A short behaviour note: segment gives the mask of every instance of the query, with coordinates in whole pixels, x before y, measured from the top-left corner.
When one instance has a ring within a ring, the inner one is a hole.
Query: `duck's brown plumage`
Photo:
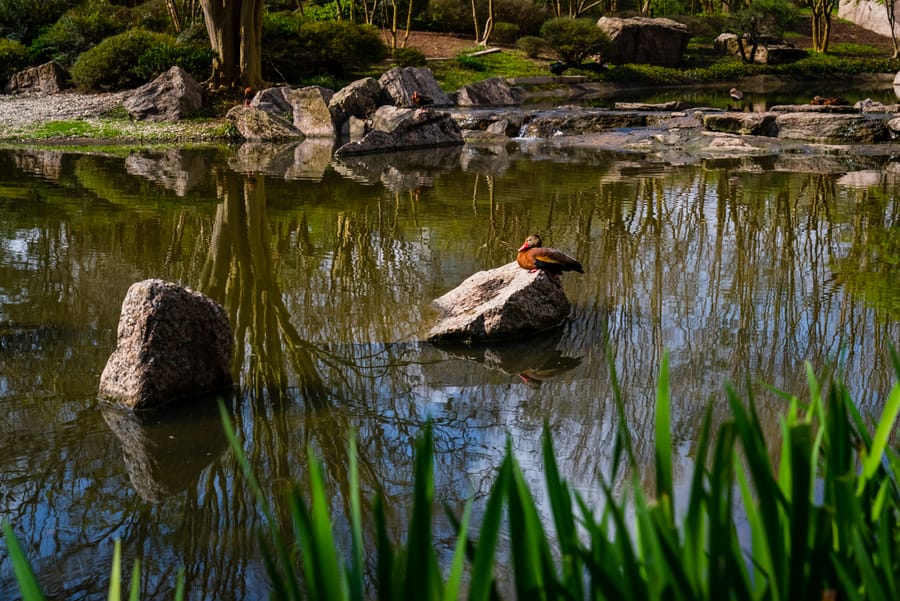
[[[517,261],[520,267],[530,270],[540,270],[545,271],[552,275],[557,275],[565,271],[575,271],[579,273],[584,273],[581,263],[572,257],[561,251],[551,248],[543,248],[540,236],[534,234],[529,236],[518,250]]]

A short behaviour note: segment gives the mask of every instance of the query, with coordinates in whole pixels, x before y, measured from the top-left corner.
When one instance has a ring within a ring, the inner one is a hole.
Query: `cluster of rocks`
[[[387,71],[378,79],[368,77],[353,82],[336,92],[319,86],[309,86],[297,89],[287,86],[269,88],[257,92],[249,103],[231,109],[226,116],[244,139],[251,141],[267,141],[323,137],[350,141],[336,149],[338,155],[360,154],[390,150],[463,144],[462,132],[450,114],[436,109],[440,107],[519,104],[525,94],[499,77],[465,86],[450,96],[443,91],[428,68],[396,67]]]

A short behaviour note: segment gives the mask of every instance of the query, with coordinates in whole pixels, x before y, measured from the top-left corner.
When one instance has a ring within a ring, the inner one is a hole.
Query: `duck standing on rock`
[[[433,99],[428,96],[424,95],[418,93],[418,91],[413,91],[411,98],[413,104],[417,106],[424,106],[428,105],[433,104]]]
[[[535,233],[526,238],[522,246],[518,249],[517,262],[519,266],[532,272],[540,270],[546,273],[555,281],[559,283],[559,274],[565,271],[575,271],[579,273],[584,273],[581,263],[574,258],[559,250],[551,248],[543,248],[541,237]]]

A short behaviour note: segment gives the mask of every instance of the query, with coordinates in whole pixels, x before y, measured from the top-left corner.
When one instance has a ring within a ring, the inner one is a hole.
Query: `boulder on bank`
[[[371,77],[367,77],[352,82],[335,93],[331,98],[328,105],[335,125],[339,131],[352,117],[363,119],[370,117],[381,103],[382,88],[377,79]]]
[[[157,121],[176,121],[189,116],[202,108],[202,91],[198,82],[186,71],[180,67],[174,66],[151,82],[138,88],[134,92],[124,103],[125,108],[132,118],[139,120]]]
[[[676,66],[681,63],[690,37],[687,26],[671,19],[661,18],[634,17],[629,18],[601,17],[596,25],[607,34],[613,43],[613,49],[607,58],[611,61],[619,64],[630,63],[637,63],[667,66]]]
[[[426,67],[394,67],[382,74],[378,81],[382,89],[382,103],[398,107],[407,108],[418,106],[413,100],[412,96],[413,92],[430,99],[432,106],[449,106],[453,103],[446,93],[439,86],[431,70]]]
[[[307,86],[299,89],[288,89],[285,93],[285,97],[290,103],[293,108],[292,114],[294,127],[307,137],[335,137],[335,128],[329,108],[329,102],[335,94],[332,90],[319,86]]]
[[[748,57],[752,63],[777,65],[791,63],[805,58],[808,54],[805,50],[797,48],[781,39],[767,38],[757,46],[753,57]],[[752,50],[752,45],[745,36],[742,41],[735,33],[722,33],[714,41],[714,48],[721,53],[741,57],[741,41],[743,42],[744,52],[749,54]]]
[[[504,78],[496,77],[462,86],[455,94],[457,106],[473,107],[480,106],[511,106],[520,104],[524,98],[524,92],[519,88],[513,88]]]
[[[41,65],[20,71],[13,75],[4,87],[4,93],[9,94],[21,94],[30,93],[53,94],[62,91],[66,86],[68,74],[62,66],[54,60]]]
[[[230,370],[233,343],[232,332],[225,309],[205,295],[162,280],[151,279],[133,284],[129,289],[123,302],[117,333],[117,345],[101,375],[99,393],[102,398],[121,403],[133,410],[152,410],[178,399],[222,390],[232,385]]]
[[[336,155],[362,154],[415,148],[460,145],[464,142],[460,128],[448,113],[440,112],[429,109],[413,109],[399,108],[385,105],[378,108],[372,118],[369,131],[362,139],[348,143],[337,149]]]
[[[430,341],[451,340],[466,341],[470,340],[513,339],[551,328],[561,323],[569,314],[570,306],[561,285],[542,272],[532,273],[513,262],[504,266],[472,275],[457,287],[435,300],[433,304],[441,314],[427,335]]]

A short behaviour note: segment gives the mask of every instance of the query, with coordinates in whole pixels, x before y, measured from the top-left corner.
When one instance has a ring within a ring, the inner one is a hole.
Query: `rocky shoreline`
[[[537,142],[545,145],[605,149],[691,159],[749,157],[788,154],[810,155],[847,154],[878,156],[896,155],[900,150],[900,106],[868,102],[854,107],[838,107],[802,105],[775,107],[764,113],[728,111],[706,107],[686,107],[673,103],[650,105],[619,103],[615,109],[595,109],[572,105],[548,109],[525,109],[515,106],[452,106],[426,110],[446,112],[459,127],[466,144],[496,145],[516,139],[522,143]],[[0,96],[0,143],[15,144],[40,142],[45,144],[164,143],[194,143],[234,141],[234,126],[225,118],[188,119],[170,122],[151,122],[129,119],[122,106],[132,91],[98,94],[64,91],[57,94]],[[614,86],[548,79],[573,97],[610,94]],[[548,91],[547,81],[528,89],[531,100]],[[63,122],[71,127],[50,127],[52,122]]]

